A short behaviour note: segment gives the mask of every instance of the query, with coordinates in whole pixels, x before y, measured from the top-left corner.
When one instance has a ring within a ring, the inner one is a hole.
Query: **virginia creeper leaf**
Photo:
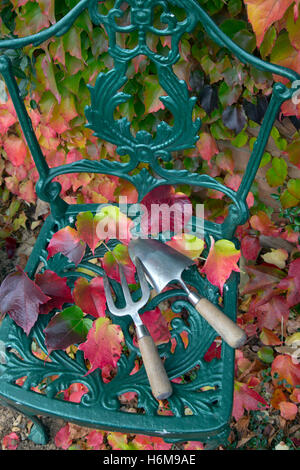
[[[14,166],[19,166],[23,164],[27,153],[27,149],[23,140],[20,138],[14,135],[9,135],[11,136],[6,137],[3,144],[4,148],[6,152],[7,156]]]
[[[298,408],[296,404],[287,401],[283,401],[279,403],[279,405],[280,413],[283,418],[287,420],[293,420],[295,419],[298,412]]]
[[[278,236],[280,230],[274,224],[266,213],[262,211],[258,211],[257,214],[253,215],[250,219],[250,224],[252,228],[258,231],[263,235],[272,236]]]
[[[0,291],[0,310],[3,314],[7,313],[25,332],[28,335],[31,329],[35,323],[38,317],[40,305],[45,303],[50,299],[27,275],[21,268],[17,266],[17,271],[8,275],[1,284]]]
[[[290,5],[293,3],[293,0],[244,0],[247,7],[248,18],[251,24],[256,35],[257,45],[259,48],[266,32],[273,23],[281,19]]]
[[[176,235],[170,239],[172,240],[166,242],[167,246],[168,245],[192,259],[198,259],[201,254],[203,250],[205,245],[204,240],[193,235],[188,233],[184,233],[181,235]]]
[[[275,157],[274,157],[272,161],[272,167],[267,170],[266,174],[266,178],[268,183],[271,187],[275,187],[279,186],[283,184],[287,176],[287,164],[283,158]]]
[[[230,276],[232,271],[240,272],[237,263],[240,257],[240,250],[236,250],[234,243],[228,240],[223,239],[216,242],[211,236],[211,244],[208,256],[204,265],[201,271],[206,274],[208,281],[217,286],[220,290],[221,294],[223,293],[223,287],[226,281]]]
[[[153,310],[149,311],[143,313],[141,318],[143,323],[145,324],[149,331],[151,336],[152,336],[153,340],[157,345],[165,343],[170,341],[171,337],[167,321],[166,320],[158,307]]]
[[[48,252],[48,259],[58,253],[61,253],[70,259],[77,266],[81,260],[84,254],[86,246],[86,243],[81,240],[77,232],[74,228],[67,226],[54,234],[51,239],[49,243],[47,248]]]
[[[135,283],[135,267],[131,260],[129,255],[127,245],[118,244],[112,251],[107,251],[104,256],[102,260],[102,265],[108,276],[117,281],[120,282],[119,268],[118,263],[122,264],[125,274],[128,283]]]
[[[246,383],[242,383],[235,380],[234,391],[234,398],[233,409],[232,414],[237,422],[243,415],[245,410],[257,410],[262,408],[262,404],[263,405],[268,408],[268,405],[264,398],[260,396],[257,392]]]
[[[5,450],[16,450],[18,446],[20,439],[20,438],[15,432],[11,432],[11,433],[4,436],[2,440],[2,449]]]
[[[273,264],[279,268],[284,269],[286,265],[286,262],[288,258],[288,253],[285,249],[279,248],[281,249],[271,249],[271,251],[264,254],[262,257],[266,263]]]
[[[291,307],[298,304],[300,301],[300,257],[291,262],[289,266],[288,275],[280,281],[277,287],[278,291],[286,294],[286,298],[288,306]]]
[[[133,221],[124,214],[121,211],[117,206],[108,205],[101,208],[101,210],[95,215],[97,223],[96,226],[96,234],[99,240],[117,239],[123,243],[127,245],[131,238],[131,233],[130,231],[133,226]]]
[[[283,343],[273,331],[269,329],[264,327],[261,332],[260,336],[259,337],[263,344],[271,346],[275,345],[279,345]]]
[[[45,329],[45,343],[50,354],[51,350],[65,349],[72,344],[82,343],[86,338],[89,330],[92,326],[92,320],[85,317],[81,309],[77,306],[73,305],[54,315]]]
[[[241,244],[241,249],[242,253],[246,260],[256,260],[258,255],[261,248],[259,240],[259,238],[254,236],[249,235],[245,235],[242,239]]]
[[[198,149],[201,156],[204,160],[208,161],[208,165],[211,166],[211,165],[210,161],[213,156],[219,153],[219,149],[218,148],[215,140],[210,134],[206,132],[202,132],[196,144],[197,148]]]
[[[142,209],[146,211],[141,218],[141,231],[145,234],[155,234],[166,231],[175,233],[180,232],[190,219],[192,215],[192,207],[189,198],[184,193],[178,192],[171,186],[167,185],[163,185],[152,190],[141,200]]]
[[[294,363],[293,358],[289,355],[283,354],[285,355],[278,355],[274,360],[272,364],[271,371],[272,378],[275,385],[279,385],[279,382],[283,386],[289,390],[290,386],[295,387],[300,383],[300,363]]]
[[[76,227],[78,235],[90,248],[93,254],[96,248],[100,241],[97,235],[97,225],[100,219],[96,214],[95,216],[89,211],[83,212],[77,215],[76,223]]]
[[[289,307],[287,302],[285,298],[279,295],[275,295],[266,302],[256,307],[257,313],[258,323],[260,327],[265,327],[272,330],[279,324],[286,322],[289,316]]]
[[[101,277],[97,277],[93,278],[90,282],[85,278],[82,277],[77,279],[74,285],[73,295],[75,303],[86,313],[91,315],[95,317],[101,317],[105,316],[106,302],[105,294],[104,293],[103,280]]]
[[[100,317],[94,321],[92,327],[89,331],[85,342],[79,345],[79,349],[83,351],[85,359],[89,360],[91,367],[88,372],[89,374],[98,368],[102,368],[106,366],[116,367],[122,352],[122,347],[121,342],[124,341],[123,333],[119,325],[115,325],[107,318]]]

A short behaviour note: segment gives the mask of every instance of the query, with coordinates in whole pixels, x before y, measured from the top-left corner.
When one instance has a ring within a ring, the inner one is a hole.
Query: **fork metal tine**
[[[136,258],[136,266],[138,279],[141,287],[141,291],[142,295],[141,299],[144,303],[145,299],[148,300],[150,294],[150,290],[145,274],[143,270],[141,260],[140,262],[139,258]]]
[[[106,273],[104,271],[103,278],[103,283],[106,299],[107,305],[110,312],[114,314],[115,311],[117,310],[115,304],[113,300],[111,291],[108,277]]]
[[[127,305],[129,304],[130,305],[133,303],[129,289],[125,274],[124,270],[122,265],[118,263],[119,267],[119,271],[121,283],[122,288],[124,297]]]

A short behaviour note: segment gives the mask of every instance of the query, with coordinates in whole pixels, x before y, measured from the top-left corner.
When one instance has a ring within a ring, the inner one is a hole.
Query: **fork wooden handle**
[[[161,358],[159,354],[156,346],[151,336],[145,326],[142,333],[137,332],[137,336],[139,348],[142,356],[143,361],[149,381],[151,388],[153,394],[156,399],[161,400],[168,398],[172,393],[172,386],[166,372]]]

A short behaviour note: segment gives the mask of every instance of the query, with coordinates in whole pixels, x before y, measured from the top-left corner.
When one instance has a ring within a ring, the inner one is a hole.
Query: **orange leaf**
[[[4,139],[4,148],[10,161],[11,161],[14,166],[19,166],[23,164],[27,153],[27,149],[22,139],[14,135],[12,135]]]
[[[196,145],[202,158],[208,161],[209,167],[210,165],[210,161],[213,156],[219,153],[219,150],[216,143],[214,138],[209,134],[205,132],[204,132],[200,134],[200,137]]]
[[[240,272],[237,263],[240,257],[240,250],[236,250],[234,243],[228,240],[222,239],[215,242],[211,236],[211,245],[208,256],[201,272],[205,273],[209,282],[218,287],[223,295],[223,287],[225,283],[230,276],[232,271]]]
[[[273,223],[266,213],[262,211],[258,211],[258,213],[250,218],[250,224],[253,229],[259,231],[262,235],[271,236],[278,236],[279,232],[279,230]]]
[[[287,397],[281,388],[276,388],[274,392],[270,404],[271,402],[271,406],[276,409],[280,409],[279,408],[280,403],[287,400]]]
[[[252,26],[256,36],[257,47],[260,47],[266,32],[273,23],[281,19],[289,7],[295,1],[291,0],[245,0],[245,4],[247,5],[248,18]]]
[[[264,345],[278,345],[282,344],[282,342],[270,329],[266,328],[262,328],[262,331],[260,335],[260,339]]]
[[[288,402],[286,401],[282,401],[279,405],[280,413],[283,418],[287,420],[294,420],[297,414],[298,410],[298,409],[295,403]]]

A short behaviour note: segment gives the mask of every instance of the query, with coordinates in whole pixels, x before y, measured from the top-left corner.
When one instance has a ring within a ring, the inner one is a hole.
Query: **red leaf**
[[[154,341],[158,345],[164,343],[169,342],[171,338],[171,335],[168,327],[168,323],[158,307],[153,310],[149,311],[143,313],[141,317],[143,322],[149,331]]]
[[[3,314],[7,313],[25,332],[28,335],[31,329],[35,323],[38,317],[40,304],[44,304],[51,299],[43,293],[43,292],[27,275],[20,267],[17,267],[17,272],[12,273],[7,276],[2,283],[0,289],[0,310]]]
[[[258,255],[261,248],[259,240],[259,238],[254,236],[249,235],[245,235],[242,239],[241,244],[241,249],[242,253],[246,260],[251,260],[255,261],[256,260]]]
[[[223,239],[216,242],[211,236],[211,244],[208,256],[204,265],[200,272],[205,273],[209,282],[218,287],[222,296],[223,291],[223,287],[226,281],[230,276],[232,271],[240,272],[237,263],[240,257],[240,250],[236,250],[235,246],[231,241]]]
[[[156,234],[165,231],[170,231],[175,233],[182,232],[183,227],[189,222],[192,215],[192,206],[190,200],[185,194],[178,192],[171,186],[167,185],[163,185],[150,191],[141,201],[142,209],[146,211],[141,218],[141,231],[145,234]]]
[[[120,278],[119,269],[118,263],[120,263],[123,267],[128,284],[129,283],[135,283],[135,267],[131,260],[129,255],[127,245],[118,244],[111,253],[111,251],[106,252],[102,260],[103,269],[104,269],[109,277],[119,282],[120,282]]]
[[[286,297],[288,306],[291,307],[299,303],[300,301],[300,257],[290,263],[288,272],[288,276],[281,280],[277,287],[278,290],[282,292],[286,292]]]
[[[99,217],[95,216],[89,211],[85,212],[77,214],[76,227],[78,236],[89,246],[93,254],[96,247],[99,244],[100,240],[97,235],[97,226],[99,221]]]
[[[88,388],[83,384],[79,383],[72,383],[67,389],[63,391],[64,400],[76,403],[80,403],[81,401],[82,396],[89,392]]]
[[[245,286],[242,292],[243,296],[245,294],[257,292],[257,291],[262,289],[266,290],[266,288],[272,288],[279,282],[281,278],[282,272],[273,266],[259,265],[254,267],[250,266],[246,266],[245,269],[250,278],[249,282]]]
[[[73,228],[67,226],[54,234],[49,243],[47,248],[48,252],[48,259],[58,253],[61,253],[70,259],[77,266],[83,257],[85,251],[86,245],[79,237],[77,231]]]
[[[104,447],[103,442],[104,436],[103,431],[96,430],[92,430],[87,436],[87,443],[88,447],[93,448],[91,449],[98,450],[105,449],[105,445]]]
[[[106,300],[104,292],[103,281],[102,277],[96,277],[90,281],[82,277],[77,279],[74,286],[73,294],[75,303],[86,313],[91,315],[95,317],[104,317],[106,308]]]
[[[45,294],[51,298],[48,302],[40,306],[40,313],[45,314],[49,313],[53,308],[61,309],[64,303],[73,303],[73,298],[70,287],[67,284],[67,278],[63,278],[59,276],[54,272],[50,270],[46,270],[41,274],[37,274],[35,278],[35,282]]]
[[[7,435],[5,435],[2,441],[2,445],[4,450],[16,450],[18,446],[20,439],[18,435],[14,432],[11,433]]]
[[[70,447],[72,443],[72,439],[70,437],[70,433],[69,424],[67,423],[66,425],[59,430],[56,434],[54,439],[56,446],[65,450],[66,450]]]
[[[208,161],[208,165],[211,166],[210,161],[213,156],[219,153],[219,150],[216,143],[215,139],[209,134],[205,132],[202,132],[199,139],[196,144],[197,148],[199,151],[202,158]]]
[[[262,408],[262,404],[268,407],[267,402],[253,389],[248,386],[248,384],[235,381],[234,399],[232,415],[238,421],[243,415],[245,410],[257,410]]]
[[[94,321],[92,327],[88,333],[86,342],[79,345],[80,350],[84,351],[84,357],[89,360],[91,367],[88,372],[89,374],[98,368],[102,368],[107,366],[116,367],[122,352],[122,348],[121,343],[124,339],[122,331],[119,325],[115,325],[107,318],[100,317]]]

